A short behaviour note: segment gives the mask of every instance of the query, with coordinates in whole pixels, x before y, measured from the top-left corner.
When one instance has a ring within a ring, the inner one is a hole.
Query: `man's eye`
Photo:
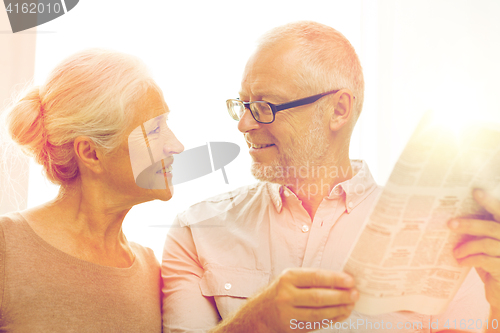
[[[160,132],[160,126],[157,126],[156,128],[148,133],[148,135],[151,135],[156,134]]]

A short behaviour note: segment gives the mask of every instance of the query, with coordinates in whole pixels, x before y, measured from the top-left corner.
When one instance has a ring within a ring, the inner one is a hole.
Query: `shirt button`
[[[354,207],[354,203],[353,202],[349,202],[348,205],[348,207],[352,209]]]
[[[339,196],[341,193],[341,188],[338,186],[337,185],[334,189],[333,194]]]
[[[224,287],[226,290],[230,290],[232,286],[230,283],[225,283]]]
[[[303,225],[301,229],[303,233],[305,233],[309,231],[309,227],[307,225]]]

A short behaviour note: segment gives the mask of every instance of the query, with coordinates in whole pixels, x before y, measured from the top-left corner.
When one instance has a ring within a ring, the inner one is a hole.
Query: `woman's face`
[[[119,192],[123,194],[132,195],[136,198],[141,197],[140,201],[145,201],[153,199],[168,200],[172,197],[173,192],[172,179],[172,171],[173,155],[182,152],[184,148],[167,125],[169,110],[161,95],[153,89],[149,89],[147,93],[139,100],[135,109],[134,119],[130,127],[125,131],[127,138],[122,144],[113,164],[113,169],[115,170],[113,183],[120,187]]]
[[[142,188],[149,189],[166,189],[171,187],[171,166],[173,159],[170,152],[165,150],[174,137],[167,125],[167,120],[168,112],[160,115],[148,120],[133,130],[128,137],[128,143],[131,166],[136,184]]]

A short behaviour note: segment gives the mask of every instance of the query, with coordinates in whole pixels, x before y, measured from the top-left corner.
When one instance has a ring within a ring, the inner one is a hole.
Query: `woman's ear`
[[[338,131],[351,121],[351,119],[353,116],[353,100],[354,98],[351,91],[348,89],[342,89],[334,95],[334,103],[335,107],[330,119],[330,131]]]
[[[89,138],[85,136],[81,136],[76,138],[74,142],[74,150],[77,157],[80,163],[88,169],[96,173],[100,173],[104,171],[102,164],[102,157],[101,152],[97,150],[94,142]]]

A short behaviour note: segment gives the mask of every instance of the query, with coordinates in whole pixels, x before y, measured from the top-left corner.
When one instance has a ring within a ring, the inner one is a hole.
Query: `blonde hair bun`
[[[46,143],[46,137],[44,132],[43,119],[43,113],[39,91],[39,87],[36,86],[29,89],[25,94],[11,109],[7,116],[7,122],[9,125],[9,133],[14,141],[22,147],[25,152],[31,156],[37,156],[43,150]]]

